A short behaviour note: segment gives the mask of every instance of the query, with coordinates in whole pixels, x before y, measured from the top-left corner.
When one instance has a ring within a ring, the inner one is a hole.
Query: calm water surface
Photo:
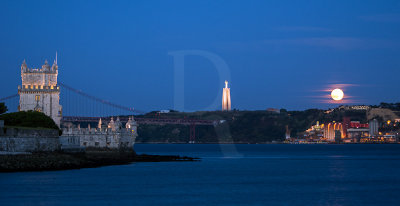
[[[138,153],[159,154],[174,154],[201,157],[203,161],[195,162],[135,163],[130,165],[114,166],[76,170],[45,172],[0,173],[0,205],[193,205],[400,205],[400,145],[153,145],[139,144],[134,146]]]

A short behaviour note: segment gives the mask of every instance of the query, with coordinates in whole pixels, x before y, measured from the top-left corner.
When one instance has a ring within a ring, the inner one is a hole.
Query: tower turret
[[[26,72],[27,68],[26,60],[24,59],[22,64],[21,67],[21,72]]]
[[[111,120],[108,125],[108,128],[112,130],[113,131],[115,131],[115,124],[112,116],[111,119]]]
[[[58,70],[58,66],[56,62],[56,61],[55,59],[51,68],[52,71],[54,71]]]
[[[44,65],[42,65],[42,70],[45,71],[50,71],[50,65],[49,65],[47,60],[46,59]]]
[[[133,116],[131,117],[129,117],[127,124],[126,122],[126,127],[127,131],[128,131],[135,134],[136,132],[137,134],[137,127],[138,125],[134,119]]]
[[[100,117],[98,124],[98,129],[101,129],[102,127],[102,121]]]
[[[117,117],[117,120],[115,122],[115,127],[116,131],[120,131],[122,128],[122,124],[119,117]]]

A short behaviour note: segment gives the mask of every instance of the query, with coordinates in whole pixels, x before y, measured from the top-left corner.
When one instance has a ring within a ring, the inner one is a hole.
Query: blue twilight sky
[[[337,106],[327,102],[329,91],[324,90],[339,86],[344,89],[348,104],[375,104],[400,101],[400,1],[380,0],[375,1],[359,0],[306,1],[264,0],[256,1],[210,0],[154,1],[150,0],[114,1],[10,1],[0,1],[0,47],[1,83],[0,98],[16,93],[20,81],[20,65],[25,58],[29,67],[40,67],[47,58],[51,64],[58,50],[59,81],[93,95],[124,105],[146,111],[174,108],[174,96],[184,100],[185,111],[202,110],[210,107],[216,98],[220,104],[224,79],[229,79],[230,83],[233,108],[244,110],[266,109],[270,107],[291,109],[326,108]],[[216,56],[225,62],[229,72],[220,72],[208,58],[200,55],[189,55],[184,58],[184,95],[176,94],[174,90],[174,56],[168,53],[189,51],[196,50]]]

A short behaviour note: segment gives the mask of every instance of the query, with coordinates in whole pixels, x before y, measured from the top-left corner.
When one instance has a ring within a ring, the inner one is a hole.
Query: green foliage
[[[7,107],[6,107],[5,103],[0,103],[0,114],[2,114],[8,111]]]
[[[241,143],[256,143],[263,142],[280,141],[284,139],[286,120],[288,115],[282,115],[264,111],[236,111],[226,112],[217,111],[211,112],[202,112],[184,113],[180,112],[164,114],[161,114],[155,117],[153,113],[149,113],[143,116],[149,118],[181,118],[196,119],[219,120],[225,120],[225,122],[217,125],[216,127],[212,126],[196,126],[196,142],[201,143],[217,143],[221,142],[226,143],[230,142]],[[189,126],[177,125],[139,125],[138,132],[139,136],[135,141],[140,142],[188,142],[190,134],[190,130]]]
[[[0,116],[0,120],[4,120],[5,127],[6,126],[14,126],[25,127],[38,128],[42,128],[59,129],[58,127],[53,120],[53,119],[43,113],[34,111],[19,111],[21,112],[9,113],[1,115]]]
[[[379,106],[380,108],[384,108],[389,109],[396,111],[400,111],[400,102],[396,103],[389,103],[381,102]]]

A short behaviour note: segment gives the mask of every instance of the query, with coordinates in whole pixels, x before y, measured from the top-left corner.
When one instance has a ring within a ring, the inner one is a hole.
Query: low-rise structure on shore
[[[115,122],[113,117],[107,125],[103,123],[102,119],[99,120],[97,127],[92,128],[89,123],[87,128],[81,128],[80,125],[75,126],[70,124],[68,128],[63,128],[63,133],[60,139],[62,149],[68,150],[82,147],[86,148],[109,149],[133,149],[134,142],[137,136],[137,124],[133,117],[130,117],[128,121],[124,128],[118,116]]]

